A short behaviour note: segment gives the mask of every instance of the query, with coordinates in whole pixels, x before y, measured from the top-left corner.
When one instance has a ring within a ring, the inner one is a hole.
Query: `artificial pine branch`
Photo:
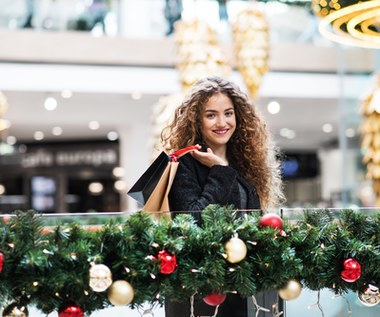
[[[354,210],[342,210],[334,215],[328,210],[305,210],[303,218],[289,222],[284,218],[283,230],[259,226],[260,212],[243,213],[233,210],[228,206],[211,205],[202,212],[202,223],[198,226],[191,215],[179,214],[172,220],[153,221],[150,215],[142,211],[129,216],[111,219],[96,231],[90,231],[73,222],[44,230],[45,219],[32,211],[18,211],[10,221],[0,223],[0,235],[1,251],[5,259],[4,268],[0,275],[0,303],[19,302],[25,305],[33,304],[47,314],[69,303],[79,305],[88,314],[111,305],[105,292],[94,292],[89,285],[89,270],[92,264],[105,264],[111,269],[113,280],[127,280],[136,292],[130,307],[135,308],[146,302],[163,305],[163,299],[180,300],[194,296],[201,298],[215,291],[223,293],[237,292],[243,296],[251,296],[262,291],[281,288],[291,279],[299,280],[304,286],[317,291],[326,287],[339,295],[349,291],[359,291],[367,283],[380,284],[380,214],[367,215]],[[238,263],[229,263],[225,257],[225,243],[235,235],[245,242],[247,251],[246,257]],[[344,259],[353,257],[362,265],[362,275],[358,281],[352,283],[344,282],[340,276]],[[161,274],[158,252],[163,250],[177,257],[177,266],[172,274]]]

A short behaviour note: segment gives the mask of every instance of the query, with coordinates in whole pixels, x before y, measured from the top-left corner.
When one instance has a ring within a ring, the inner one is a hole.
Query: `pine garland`
[[[211,205],[202,212],[202,226],[198,226],[190,214],[179,214],[172,220],[163,219],[155,222],[148,213],[140,211],[123,218],[111,219],[97,230],[89,230],[75,223],[56,226],[51,230],[46,230],[47,219],[32,211],[16,211],[9,221],[0,222],[0,250],[4,256],[4,265],[0,277],[0,300],[3,305],[12,302],[35,306],[47,315],[70,303],[80,306],[86,314],[111,306],[106,292],[94,292],[89,285],[89,272],[92,263],[107,265],[111,269],[113,281],[120,280],[128,281],[134,289],[134,298],[129,307],[135,308],[145,303],[162,304],[166,297],[173,301],[194,296],[201,298],[215,291],[222,293],[237,291],[243,296],[249,296],[262,291],[282,288],[291,278],[300,281],[303,286],[313,290],[329,289],[337,294],[343,294],[350,290],[356,292],[361,290],[366,283],[380,284],[380,212],[370,216],[354,210],[341,210],[336,218],[327,210],[305,210],[301,219],[296,220],[284,219],[283,230],[259,226],[261,212],[243,213],[215,205]],[[234,235],[244,241],[247,248],[247,255],[240,263],[227,262],[225,244]],[[343,266],[343,261],[348,258],[354,258],[361,264],[362,272],[360,279],[352,283],[345,282],[340,276]],[[158,254],[162,249],[176,256],[177,266],[172,274],[161,274]]]

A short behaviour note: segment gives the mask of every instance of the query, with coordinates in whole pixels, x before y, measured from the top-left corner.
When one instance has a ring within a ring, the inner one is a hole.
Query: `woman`
[[[279,165],[276,159],[276,152],[270,141],[270,136],[264,122],[245,94],[234,83],[218,77],[210,77],[198,81],[192,88],[182,103],[176,110],[172,122],[163,130],[162,139],[165,148],[169,153],[191,145],[198,144],[201,148],[182,157],[169,196],[170,208],[171,212],[191,211],[200,225],[200,213],[208,204],[232,205],[237,209],[267,209],[278,205],[283,199]],[[227,299],[219,308],[218,316],[240,317],[248,316],[247,300],[237,295],[229,295]],[[182,316],[185,310],[184,303],[166,303],[166,317]],[[194,305],[195,316],[212,316],[215,309],[199,301]]]

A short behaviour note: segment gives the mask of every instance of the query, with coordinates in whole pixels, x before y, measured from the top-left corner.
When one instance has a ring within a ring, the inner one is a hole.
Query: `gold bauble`
[[[134,297],[134,290],[132,286],[126,281],[122,280],[116,280],[108,289],[108,298],[111,303],[115,306],[123,306],[127,305],[131,303]]]
[[[89,285],[93,291],[98,292],[102,292],[106,290],[112,283],[112,275],[111,271],[106,265],[102,264],[95,264],[90,268],[89,275],[90,279],[89,280]]]
[[[293,300],[299,297],[301,293],[302,289],[302,285],[296,280],[292,280],[294,279],[290,280],[289,280],[287,284],[282,288],[278,290],[278,293],[280,297],[284,300]]]
[[[245,244],[242,240],[237,237],[232,238],[226,242],[225,247],[226,252],[227,256],[226,260],[231,263],[237,263],[241,261],[245,258],[247,253],[247,249]]]
[[[28,310],[26,306],[19,305],[16,303],[12,303],[14,304],[11,304],[4,309],[2,315],[4,317],[28,317]]]

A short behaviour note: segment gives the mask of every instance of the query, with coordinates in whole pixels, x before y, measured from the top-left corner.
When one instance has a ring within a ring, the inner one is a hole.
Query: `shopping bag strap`
[[[172,162],[177,162],[179,158],[188,153],[194,150],[199,150],[200,148],[200,147],[196,145],[192,145],[178,150],[173,153],[169,154],[170,157]]]

